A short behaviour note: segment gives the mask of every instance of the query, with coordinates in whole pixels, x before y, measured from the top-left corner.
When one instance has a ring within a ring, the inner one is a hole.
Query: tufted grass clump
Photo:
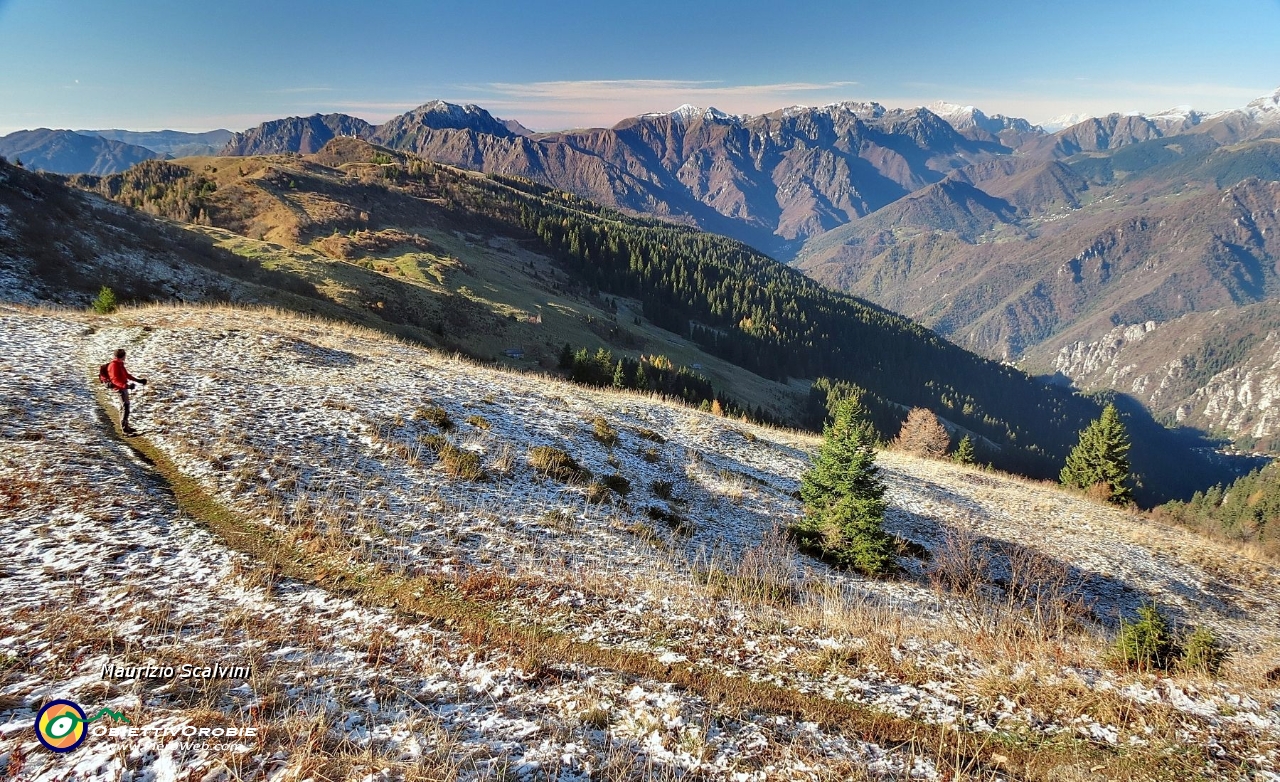
[[[580,485],[588,482],[592,476],[591,471],[582,466],[565,450],[554,446],[537,446],[529,450],[528,460],[532,468],[541,475],[567,483]]]
[[[597,416],[592,420],[593,430],[593,437],[599,442],[607,447],[612,447],[617,443],[618,437],[618,433],[616,429],[611,426],[603,416]]]
[[[414,413],[413,418],[417,420],[424,420],[440,429],[442,431],[451,431],[455,426],[452,420],[444,409],[438,406],[430,405],[420,406]]]
[[[440,450],[439,455],[440,462],[450,476],[470,481],[482,481],[486,476],[481,464],[481,456],[477,453],[448,443]]]

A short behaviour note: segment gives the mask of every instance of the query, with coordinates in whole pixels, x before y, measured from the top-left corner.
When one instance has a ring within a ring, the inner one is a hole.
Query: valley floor
[[[1264,676],[1280,664],[1280,570],[1198,537],[1031,482],[888,452],[879,458],[890,489],[889,530],[913,544],[900,579],[874,581],[831,570],[793,551],[779,530],[802,512],[794,494],[817,439],[711,416],[648,397],[586,389],[538,376],[513,374],[424,351],[371,332],[259,310],[145,308],[106,316],[0,307],[0,342],[11,383],[0,401],[0,596],[0,765],[21,779],[535,778],[539,779],[1184,778],[1280,779],[1280,690]],[[1105,646],[1119,619],[1154,601],[1182,626],[1208,626],[1235,649],[1223,679],[1117,673],[1105,664]],[[36,743],[33,707],[56,697],[123,712],[136,726],[258,726],[258,736],[201,748],[164,737],[90,737],[78,751],[57,756]],[[115,437],[90,380],[115,347],[127,347],[131,370],[152,380],[135,395],[133,447]],[[228,680],[103,680],[104,665],[249,665],[250,675]],[[541,476],[528,461],[532,446],[558,447],[615,490]],[[470,459],[485,475],[467,480]]]

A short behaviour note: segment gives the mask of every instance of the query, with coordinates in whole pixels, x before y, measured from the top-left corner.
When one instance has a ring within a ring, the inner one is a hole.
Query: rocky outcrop
[[[1270,302],[1236,310],[1222,310],[1191,315],[1161,324],[1151,322],[1117,327],[1096,341],[1078,341],[1059,349],[1052,370],[1070,378],[1077,387],[1090,391],[1109,389],[1132,396],[1170,424],[1191,427],[1231,438],[1246,446],[1272,451],[1280,442],[1280,308]]]

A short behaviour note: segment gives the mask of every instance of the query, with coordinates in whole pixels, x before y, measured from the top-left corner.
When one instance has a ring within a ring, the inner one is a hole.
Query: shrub
[[[94,312],[101,315],[109,314],[115,311],[118,306],[117,300],[114,291],[107,286],[103,286],[100,291],[97,297],[91,305]]]
[[[950,442],[950,436],[932,411],[924,408],[913,408],[909,413],[893,445],[895,449],[927,458],[941,458],[945,455]]]
[[[568,483],[577,484],[585,484],[592,476],[590,471],[580,465],[563,449],[551,446],[538,446],[531,449],[529,453],[529,461],[534,470],[542,475]]]
[[[434,453],[438,454],[442,452],[446,446],[450,445],[447,438],[441,434],[422,435],[418,439],[420,443]]]
[[[421,406],[415,412],[413,418],[420,420],[424,420],[436,426],[442,431],[451,431],[454,427],[454,423],[443,408],[436,406]]]
[[[1179,666],[1182,670],[1216,676],[1229,655],[1229,650],[1222,645],[1211,630],[1202,627],[1197,629],[1184,640],[1182,654]]]
[[[589,503],[596,504],[601,504],[611,499],[612,493],[607,485],[601,481],[596,480],[587,485],[586,498]]]
[[[467,423],[481,430],[488,430],[492,427],[490,421],[481,415],[471,415],[466,420]]]
[[[1138,609],[1139,620],[1133,623],[1123,622],[1112,650],[1115,661],[1122,666],[1140,671],[1168,670],[1178,656],[1178,648],[1168,622],[1155,605],[1144,605]]]
[[[607,447],[611,447],[616,444],[618,437],[618,432],[601,416],[597,416],[592,420],[593,428],[593,437],[598,441]]]
[[[672,500],[674,485],[671,481],[663,480],[656,480],[651,483],[651,489],[654,495],[665,500]]]
[[[641,454],[643,460],[649,463],[655,463],[660,461],[660,453],[656,448],[650,447],[642,451]]]

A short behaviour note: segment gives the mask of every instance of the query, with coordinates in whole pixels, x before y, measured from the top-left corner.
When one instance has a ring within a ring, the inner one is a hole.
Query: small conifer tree
[[[1230,655],[1230,650],[1225,647],[1212,631],[1207,628],[1201,627],[1196,629],[1182,641],[1182,655],[1179,666],[1182,670],[1216,676]]]
[[[1139,671],[1168,670],[1178,656],[1180,651],[1167,620],[1155,605],[1143,605],[1138,610],[1138,621],[1131,623],[1122,621],[1120,631],[1113,648],[1113,654],[1116,661],[1125,667]]]
[[[790,534],[800,548],[840,567],[852,568],[868,574],[883,574],[895,569],[894,540],[881,528],[887,504],[883,497],[886,490],[875,464],[874,432],[856,398],[850,397],[837,402],[832,420],[824,429],[824,441],[810,468],[802,478],[801,495],[805,508],[805,517],[790,528]]]
[[[953,455],[953,458],[956,463],[964,465],[970,465],[975,463],[976,457],[975,449],[971,437],[966,434],[961,438]]]
[[[627,387],[626,372],[622,360],[619,358],[612,374],[612,386],[619,389]]]
[[[118,305],[116,297],[113,290],[107,286],[103,286],[100,291],[98,296],[92,304],[93,311],[98,314],[108,314],[115,311]]]
[[[1117,409],[1109,403],[1104,409],[1100,418],[1095,420],[1079,434],[1079,442],[1068,457],[1060,474],[1061,484],[1080,489],[1100,488],[1111,503],[1124,504],[1132,501],[1132,490],[1128,484],[1130,465],[1128,458],[1130,441]]]

